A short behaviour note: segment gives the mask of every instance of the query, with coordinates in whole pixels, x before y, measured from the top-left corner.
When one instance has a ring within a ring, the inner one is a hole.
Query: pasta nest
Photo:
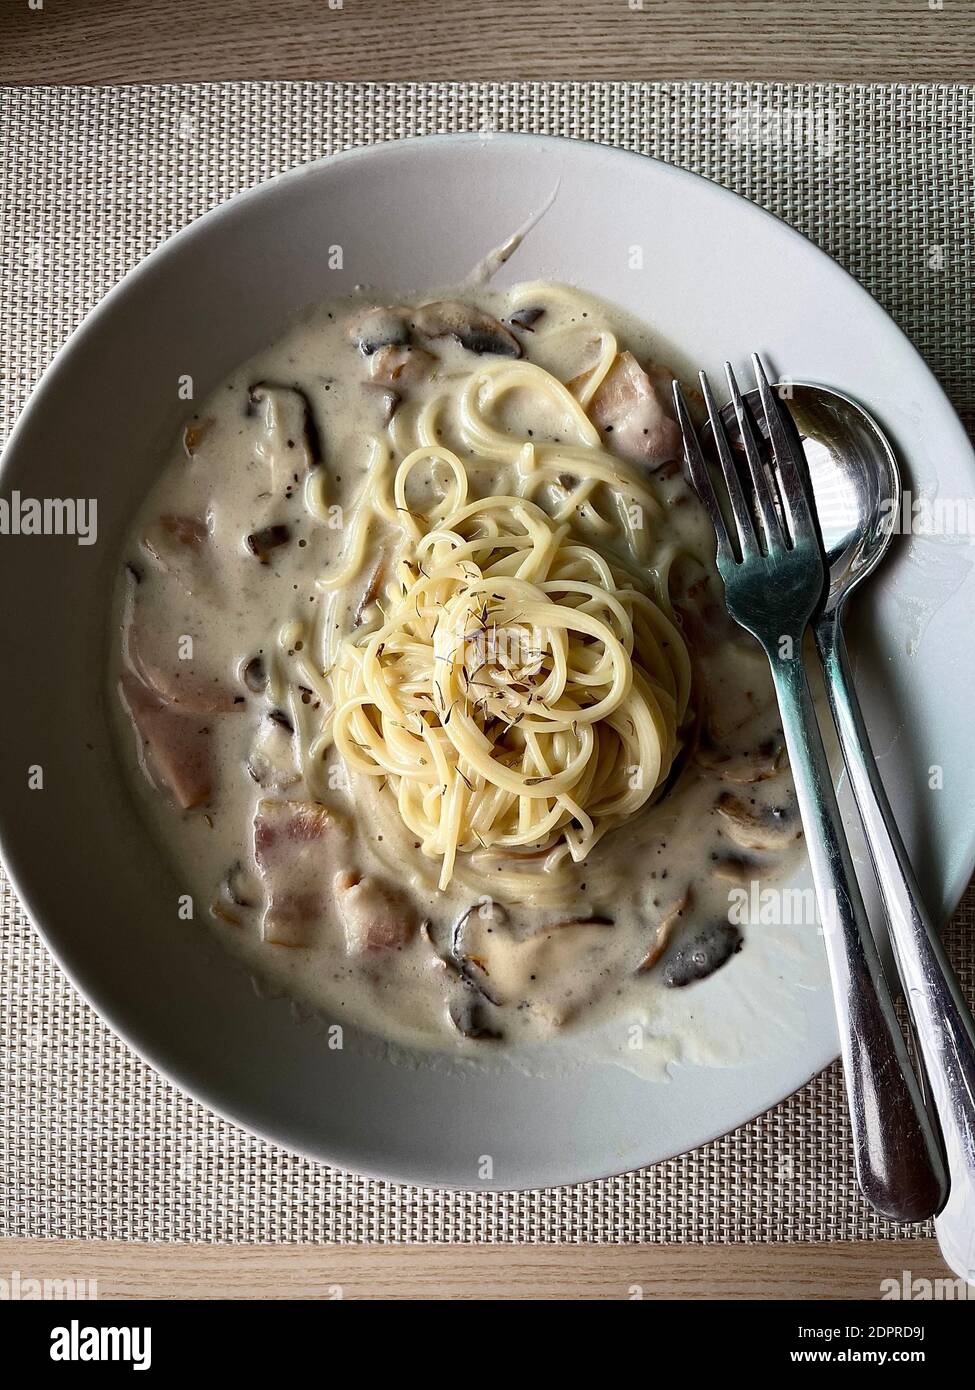
[[[424,855],[441,861],[439,887],[450,884],[459,856],[486,850],[513,856],[557,850],[579,862],[607,832],[635,815],[665,783],[679,747],[690,695],[691,667],[685,643],[649,573],[645,582],[523,495],[476,500],[405,526],[375,622],[342,641],[331,676],[335,700],[331,737],[350,771],[383,780]]]

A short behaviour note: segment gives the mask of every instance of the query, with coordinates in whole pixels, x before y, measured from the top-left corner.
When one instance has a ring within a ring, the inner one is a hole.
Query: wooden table
[[[412,0],[181,0],[43,0],[39,11],[27,0],[6,0],[0,12],[0,81],[11,83],[115,83],[250,79],[380,80],[665,79],[968,81],[975,79],[975,0],[793,0]],[[410,1247],[190,1246],[0,1241],[0,1269],[21,1271],[21,1277],[96,1277],[101,1297],[201,1298],[219,1296],[333,1297],[336,1286],[349,1298],[631,1298],[637,1288],[648,1298],[740,1298],[879,1299],[883,1279],[902,1276],[938,1279],[947,1273],[933,1241],[771,1246],[434,1246]]]
[[[97,1280],[98,1299],[310,1298],[403,1299],[629,1300],[633,1299],[700,1300],[733,1299],[881,1300],[886,1280],[950,1278],[933,1241],[886,1241],[877,1243],[741,1245],[367,1245],[191,1245],[114,1242],[0,1240],[0,1275],[8,1280],[15,1269],[22,1280],[66,1278]]]
[[[0,80],[21,83],[122,83],[259,78],[368,80],[519,79],[691,79],[970,81],[975,77],[975,7],[972,0],[723,0],[261,0],[41,0],[42,10],[29,8],[40,0],[5,0],[0,10]]]

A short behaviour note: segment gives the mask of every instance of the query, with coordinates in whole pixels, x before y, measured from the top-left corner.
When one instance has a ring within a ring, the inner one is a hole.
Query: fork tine
[[[729,560],[735,560],[734,552],[706,462],[700,448],[695,427],[692,420],[679,382],[675,379],[672,384],[673,395],[677,417],[683,438],[685,458],[693,487],[708,512],[716,531],[719,552],[724,552]]]
[[[759,354],[752,354],[752,360],[780,484],[780,491],[793,543],[802,540],[815,540],[816,532],[802,474],[802,466],[796,456],[796,445],[783,418],[783,409],[769,383]]]
[[[784,538],[772,494],[772,484],[763,461],[750,416],[746,410],[730,362],[725,362],[725,371],[752,482],[755,499],[761,518],[766,550],[769,554],[784,546]]]
[[[729,496],[743,558],[759,552],[750,509],[744,493],[723,421],[715,403],[706,374],[702,371],[699,376],[719,461]]]

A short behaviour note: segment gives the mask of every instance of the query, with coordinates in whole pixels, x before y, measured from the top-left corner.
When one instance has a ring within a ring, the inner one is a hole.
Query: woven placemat
[[[975,416],[973,283],[975,208],[975,89],[929,86],[777,86],[734,84],[481,84],[413,86],[273,83],[114,89],[0,89],[0,373],[4,438],[37,377],[72,328],[121,275],[168,235],[222,199],[287,167],[351,145],[435,131],[503,129],[558,133],[618,144],[697,170],[772,209],[836,256],[874,293],[917,343],[964,416]],[[841,1081],[834,1067],[770,1113],[724,1139],[678,1159],[612,1180],[528,1194],[451,1194],[369,1181],[298,1159],[223,1122],[167,1084],[110,1033],[61,976],[0,876],[0,1236],[210,1241],[667,1241],[832,1240],[912,1234],[878,1220],[861,1202],[854,1183]],[[949,930],[948,944],[970,998],[975,996],[975,895],[971,891]]]

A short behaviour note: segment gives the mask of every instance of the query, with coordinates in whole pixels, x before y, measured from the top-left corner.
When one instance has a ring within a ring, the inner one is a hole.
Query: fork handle
[[[939,939],[924,908],[915,876],[899,833],[874,758],[853,683],[839,614],[824,614],[814,628],[826,675],[829,701],[887,915],[893,949],[944,1142],[950,1185],[948,1200],[935,1223],[943,1255],[956,1274],[975,1283],[975,1025]]]
[[[890,1219],[907,1222],[924,1221],[939,1209],[945,1191],[940,1151],[908,1054],[867,919],[848,847],[798,641],[794,641],[795,655],[782,659],[775,647],[768,649],[819,908],[837,1018],[854,1145],[855,1168],[860,1186],[869,1203]]]

